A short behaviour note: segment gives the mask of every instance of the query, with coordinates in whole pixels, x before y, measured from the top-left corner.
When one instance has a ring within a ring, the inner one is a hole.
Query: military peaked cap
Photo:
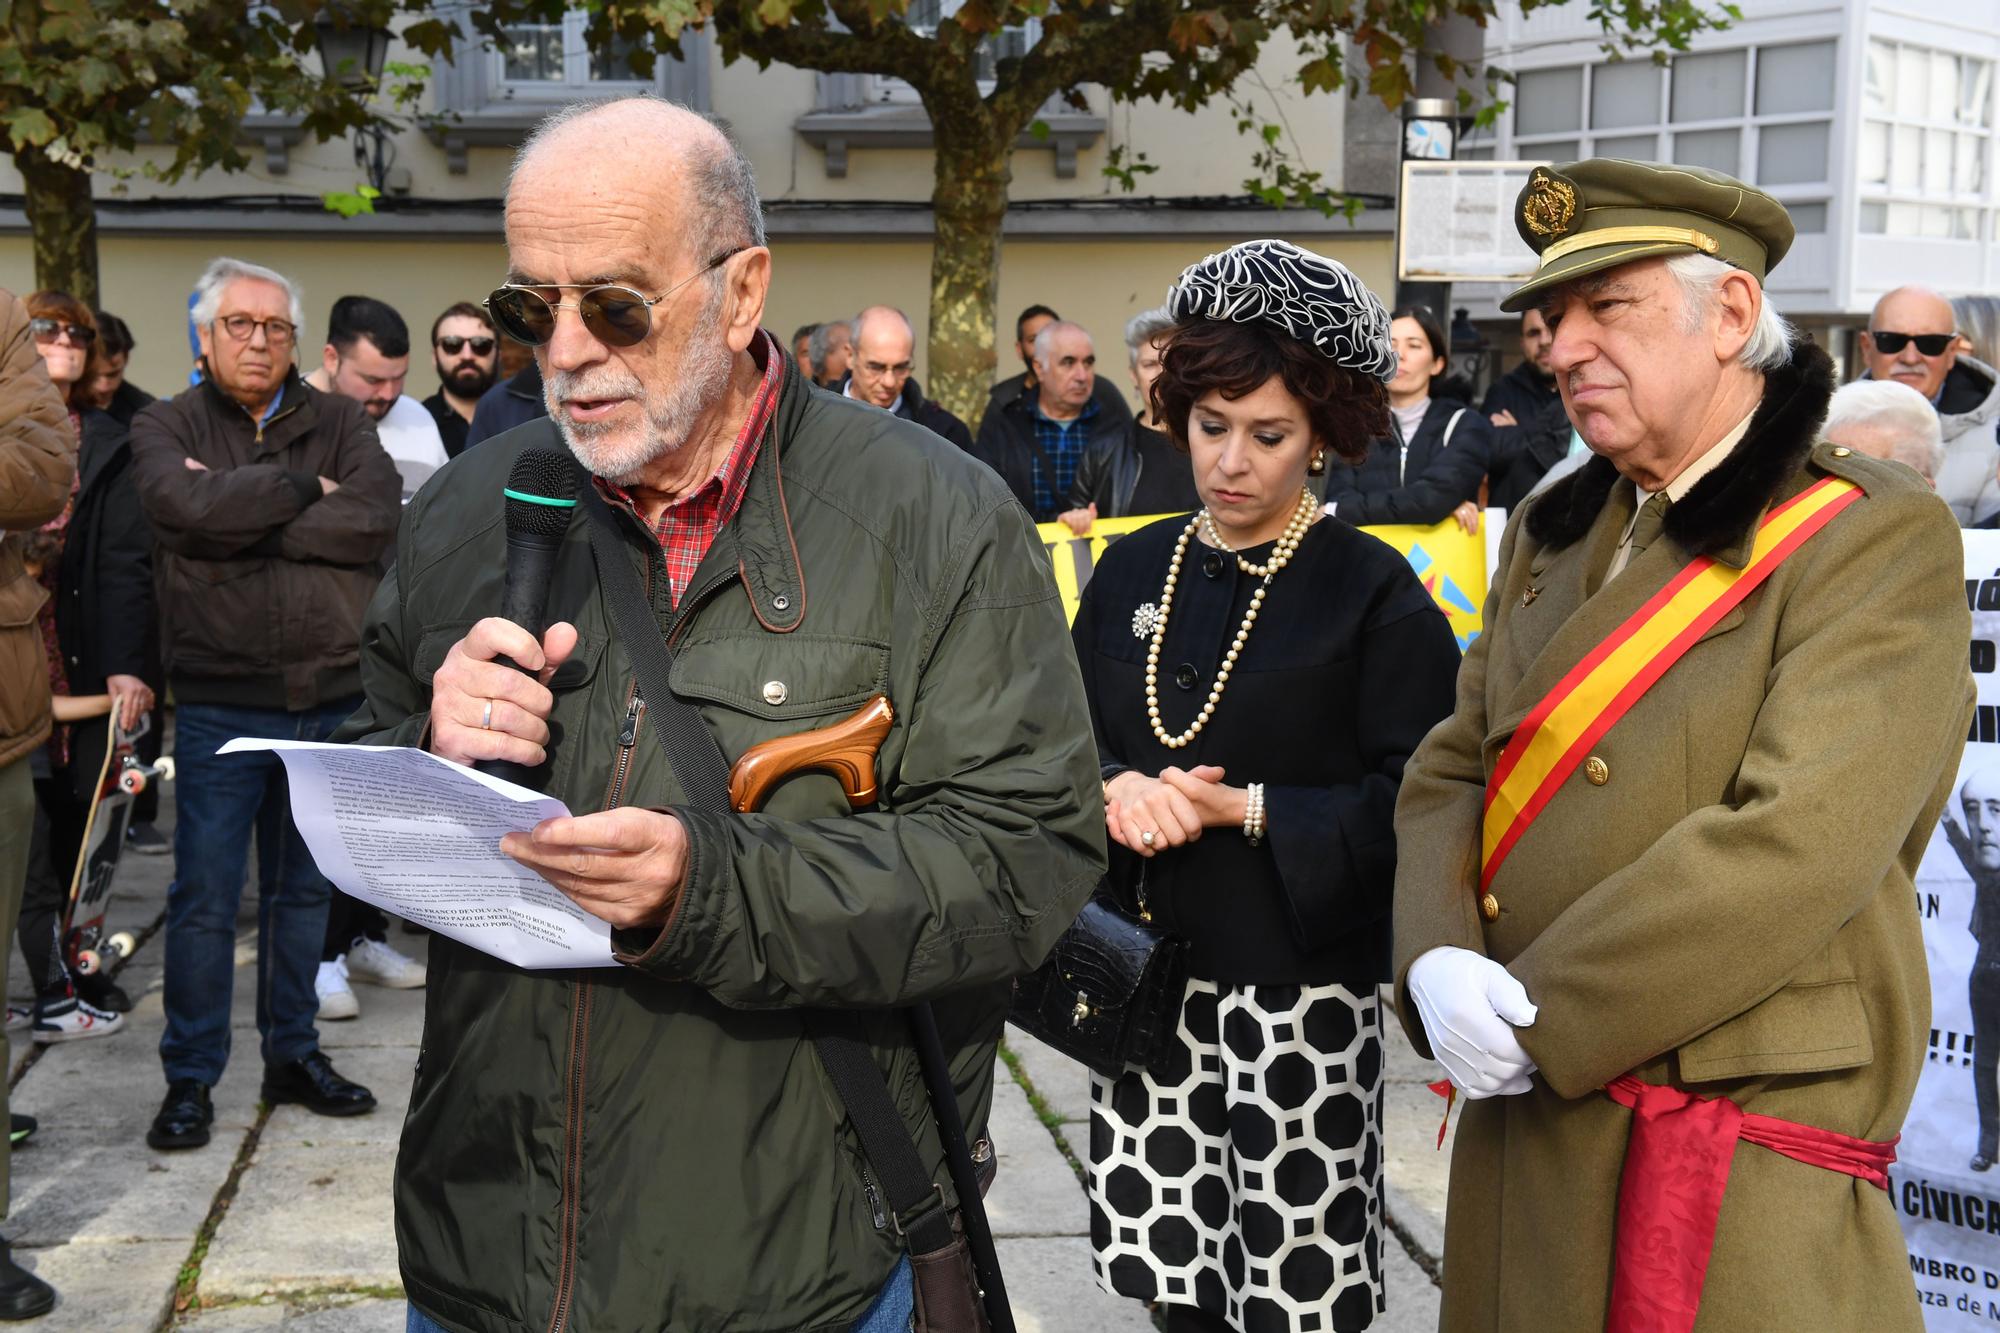
[[[1696,167],[1612,158],[1597,158],[1535,169],[1516,202],[1515,219],[1520,235],[1540,256],[1539,272],[1500,303],[1503,310],[1515,312],[1533,305],[1547,290],[1569,280],[1640,259],[1691,253],[1708,254],[1762,279],[1786,255],[1794,237],[1794,226],[1783,206],[1769,194],[1723,173]]]

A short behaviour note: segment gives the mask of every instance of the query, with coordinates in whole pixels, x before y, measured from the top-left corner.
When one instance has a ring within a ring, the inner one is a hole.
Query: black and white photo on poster
[[[1891,1176],[1891,1195],[1903,1226],[1928,1331],[1935,1332],[2000,1328],[2000,1110],[2000,670],[2000,532],[1966,531],[1966,587],[1973,623],[1970,656],[1978,691],[1977,710],[1952,794],[1918,871],[1916,889],[1932,988],[1932,1017],[1926,1061]]]

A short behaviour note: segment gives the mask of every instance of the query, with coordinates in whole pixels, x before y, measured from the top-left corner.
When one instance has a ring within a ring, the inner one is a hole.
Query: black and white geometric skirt
[[[1244,1333],[1346,1333],[1367,1328],[1384,1309],[1380,1230],[1381,1019],[1375,992],[1358,993],[1340,985],[1270,985],[1231,987],[1190,979],[1171,1069],[1093,1079],[1089,1183],[1095,1268],[1100,1285],[1117,1295],[1202,1308]]]

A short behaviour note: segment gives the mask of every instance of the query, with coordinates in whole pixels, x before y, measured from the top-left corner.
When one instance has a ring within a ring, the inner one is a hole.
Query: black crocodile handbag
[[[1129,915],[1100,894],[1090,900],[1041,967],[1016,981],[1010,1017],[1015,1026],[1110,1079],[1132,1070],[1152,1067],[1157,1057],[1176,1036],[1188,972],[1187,943]]]

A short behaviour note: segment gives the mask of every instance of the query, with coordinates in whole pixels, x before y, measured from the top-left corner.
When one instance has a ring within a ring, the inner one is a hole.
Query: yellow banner
[[[1444,612],[1463,650],[1479,634],[1482,623],[1482,607],[1487,585],[1485,534],[1467,534],[1453,519],[1432,527],[1402,526],[1367,527],[1362,530],[1394,547],[1409,560],[1416,574]],[[1069,618],[1073,620],[1080,594],[1105,546],[1119,537],[1158,521],[1161,516],[1135,516],[1100,520],[1083,535],[1074,534],[1062,523],[1039,524],[1039,531],[1053,564],[1055,580]]]

